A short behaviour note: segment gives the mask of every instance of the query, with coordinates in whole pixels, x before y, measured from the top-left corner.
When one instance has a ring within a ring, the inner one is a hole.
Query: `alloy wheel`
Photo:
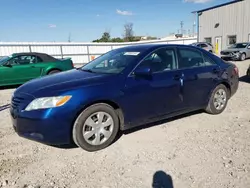
[[[219,89],[214,95],[213,101],[214,107],[218,110],[219,110],[223,109],[226,104],[227,100],[227,95],[225,90],[223,89]]]
[[[113,132],[114,128],[114,121],[110,114],[109,114],[105,112],[97,112],[95,113],[90,115],[86,120],[84,124],[82,132],[83,136],[83,137],[88,144],[97,146],[102,144],[106,142],[109,139]]]

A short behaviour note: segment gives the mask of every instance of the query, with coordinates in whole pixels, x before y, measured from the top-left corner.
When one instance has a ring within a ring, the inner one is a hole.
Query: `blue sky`
[[[190,12],[205,8],[230,1],[231,0],[0,0],[1,20],[0,41],[49,41],[63,42],[68,40],[69,33],[71,33],[71,40],[74,42],[87,42],[99,38],[104,31],[109,31],[112,37],[121,37],[123,33],[123,25],[127,22],[132,22],[134,25],[134,31],[136,35],[148,35],[160,37],[166,36],[171,32],[176,32],[180,27],[180,21],[184,21],[184,29],[192,29],[192,24],[195,18]]]

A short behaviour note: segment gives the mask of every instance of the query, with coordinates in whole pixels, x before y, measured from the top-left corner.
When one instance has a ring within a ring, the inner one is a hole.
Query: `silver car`
[[[205,50],[209,51],[209,52],[213,53],[214,51],[212,44],[207,42],[198,42],[190,44],[193,46],[196,46],[204,49]]]
[[[221,53],[221,58],[224,59],[238,60],[243,61],[247,58],[250,58],[250,42],[246,42],[244,43],[238,43],[234,44],[227,49],[222,51],[221,51],[220,55]]]

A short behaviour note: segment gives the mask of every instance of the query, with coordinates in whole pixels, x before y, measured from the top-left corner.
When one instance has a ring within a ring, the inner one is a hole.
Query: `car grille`
[[[20,104],[21,104],[24,99],[25,98],[17,97],[13,97],[11,103],[11,107],[14,108],[18,108]]]

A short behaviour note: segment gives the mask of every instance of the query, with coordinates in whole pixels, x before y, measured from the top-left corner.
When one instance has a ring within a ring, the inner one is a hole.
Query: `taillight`
[[[239,69],[235,66],[233,70],[233,75],[239,75]]]

